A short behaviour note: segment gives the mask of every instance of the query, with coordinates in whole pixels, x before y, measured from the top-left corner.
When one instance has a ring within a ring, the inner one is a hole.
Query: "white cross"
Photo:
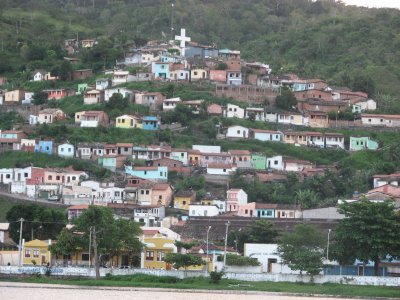
[[[176,35],[175,38],[175,40],[180,41],[181,55],[181,56],[185,56],[185,50],[186,42],[190,42],[191,40],[191,38],[190,37],[186,37],[186,30],[183,28],[181,28],[181,34],[180,36]]]

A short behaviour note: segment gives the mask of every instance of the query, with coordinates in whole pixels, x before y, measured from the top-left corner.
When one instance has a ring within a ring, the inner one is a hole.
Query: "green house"
[[[350,143],[349,150],[351,151],[370,150],[377,150],[379,146],[377,142],[372,140],[368,137],[350,137]]]
[[[80,84],[78,84],[77,94],[84,94],[88,87],[88,84],[84,83]]]
[[[114,172],[116,171],[117,163],[117,157],[113,156],[104,156],[98,158],[98,165],[99,165]]]
[[[258,155],[256,154],[252,154],[251,159],[251,166],[253,169],[260,170],[265,170],[266,168],[266,166],[267,160],[265,156]]]

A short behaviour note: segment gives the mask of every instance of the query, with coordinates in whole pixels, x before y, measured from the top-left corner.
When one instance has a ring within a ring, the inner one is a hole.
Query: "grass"
[[[71,278],[55,279],[43,277],[31,277],[20,279],[0,279],[2,280],[32,283],[63,284],[85,286],[135,287],[162,288],[187,289],[216,290],[258,291],[292,293],[309,294],[332,295],[350,297],[387,297],[398,298],[400,294],[400,287],[368,286],[360,286],[336,284],[309,284],[281,282],[270,282],[266,281],[260,282],[252,282],[224,279],[218,284],[211,284],[209,278],[188,278],[183,280],[168,276],[164,277],[160,277],[142,274],[119,276],[112,276],[98,280],[79,278]]]

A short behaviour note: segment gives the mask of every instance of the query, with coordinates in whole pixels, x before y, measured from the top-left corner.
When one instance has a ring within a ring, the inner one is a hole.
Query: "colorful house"
[[[4,149],[15,150],[20,150],[21,148],[21,140],[27,137],[23,131],[8,130],[2,131],[0,129],[0,147]]]
[[[42,265],[46,265],[51,262],[51,257],[52,259],[51,253],[49,250],[49,245],[51,245],[51,240],[47,241],[42,241],[36,239],[28,242],[24,242],[22,246],[23,260],[22,259],[23,265],[35,265],[39,266]]]
[[[98,165],[99,165],[114,172],[117,170],[115,169],[122,167],[125,161],[125,156],[109,155],[103,155],[105,156],[98,157]]]
[[[252,154],[251,157],[251,166],[253,169],[260,170],[264,170],[266,169],[267,159],[265,156],[263,156],[256,154]]]
[[[141,268],[152,269],[159,269],[170,270],[172,269],[172,265],[165,263],[164,260],[165,255],[169,253],[177,253],[177,248],[175,245],[175,240],[166,237],[160,234],[157,234],[152,237],[144,237],[143,241],[142,241],[144,245],[142,255],[141,264]]]
[[[51,155],[53,152],[53,141],[39,141],[35,146],[34,152],[37,152],[46,154]]]
[[[123,115],[118,117],[117,116],[115,126],[118,128],[123,128],[127,129],[134,128],[140,128],[140,125],[139,120],[137,117],[129,115]]]
[[[170,63],[166,62],[153,62],[152,65],[152,74],[153,74],[155,78],[168,79],[170,78]]]
[[[65,143],[58,146],[58,152],[57,150],[58,156],[71,158],[74,157],[75,152],[75,148],[74,145],[66,143]]]
[[[159,119],[155,116],[147,116],[142,118],[142,129],[145,130],[158,130],[159,128]]]
[[[84,95],[84,103],[85,105],[98,104],[104,102],[104,91],[102,90],[89,90],[91,91],[86,91],[86,93]]]
[[[38,115],[38,120],[36,121],[40,124],[50,124],[56,121],[60,120],[65,119],[65,114],[61,109],[53,108],[49,108],[47,109],[41,110]]]
[[[174,199],[174,208],[179,209],[185,210],[189,210],[190,204],[191,204],[195,201],[196,195],[196,193],[195,192],[190,190],[191,191],[180,191],[175,194]]]
[[[227,191],[227,211],[237,211],[239,210],[239,206],[248,204],[247,203],[247,199],[248,197],[246,192],[241,189],[231,189]]]
[[[377,150],[379,146],[379,144],[375,141],[371,140],[370,137],[350,137],[350,142],[349,149],[350,151],[369,150]]]
[[[85,93],[88,88],[88,84],[86,83],[80,83],[82,84],[78,84],[77,90],[77,94],[81,95]]]
[[[280,142],[282,139],[282,133],[278,131],[267,130],[255,129],[250,129],[249,137],[252,138],[262,141],[273,141]]]
[[[168,168],[166,167],[161,166],[157,167],[137,167],[133,168],[130,166],[125,166],[125,170],[126,174],[138,177],[143,179],[147,179],[151,181],[160,182],[164,182],[168,181]]]
[[[55,100],[61,99],[70,95],[72,95],[72,93],[71,93],[65,89],[48,89],[42,91],[47,92],[49,101],[51,99],[57,99]]]

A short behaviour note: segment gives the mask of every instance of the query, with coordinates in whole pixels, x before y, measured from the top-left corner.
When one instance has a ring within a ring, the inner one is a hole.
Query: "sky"
[[[396,8],[400,9],[400,0],[341,0],[344,2],[349,5],[365,6],[370,7],[383,7]]]

